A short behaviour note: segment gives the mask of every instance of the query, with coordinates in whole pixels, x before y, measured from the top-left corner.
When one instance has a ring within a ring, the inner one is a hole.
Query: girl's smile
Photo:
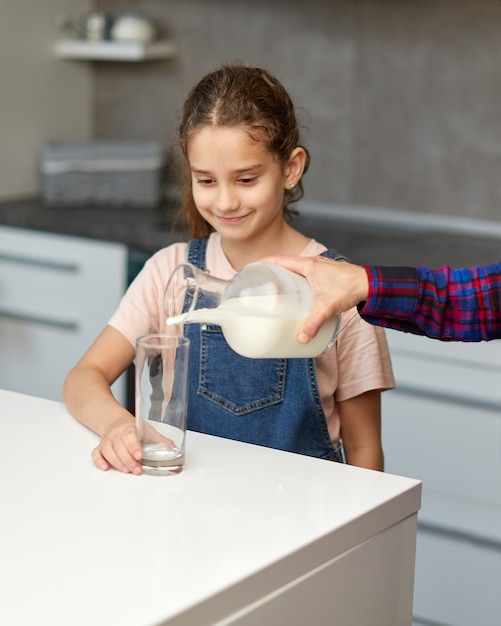
[[[226,216],[218,216],[218,220],[223,224],[237,224],[241,222],[245,219],[245,215],[241,216],[232,217]]]

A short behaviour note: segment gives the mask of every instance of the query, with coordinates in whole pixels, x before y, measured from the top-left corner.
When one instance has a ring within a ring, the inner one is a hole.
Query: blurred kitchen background
[[[501,188],[497,181],[501,170],[501,80],[501,13],[499,0],[273,0],[155,0],[137,1],[103,0],[93,3],[81,0],[3,0],[0,25],[1,137],[0,198],[13,198],[38,192],[35,154],[42,141],[99,138],[153,139],[173,143],[179,109],[189,87],[208,71],[225,62],[237,59],[265,66],[276,73],[293,94],[305,127],[305,142],[312,154],[312,164],[306,180],[307,201],[378,206],[402,210],[500,220]],[[57,20],[65,16],[80,17],[93,8],[113,16],[129,10],[140,10],[156,21],[161,37],[174,40],[178,52],[169,61],[144,63],[75,63],[55,60],[52,50],[58,36]]]
[[[264,66],[274,72],[292,93],[304,127],[303,140],[312,155],[298,227],[358,262],[465,265],[496,262],[501,258],[501,2],[497,0],[153,0],[132,2],[117,0],[0,0],[0,352],[2,363],[0,386],[59,399],[63,376],[112,313],[124,289],[148,255],[180,234],[170,229],[175,217],[177,187],[170,163],[180,109],[187,91],[202,75],[223,63],[238,60]],[[445,626],[498,625],[501,612],[501,348],[498,341],[474,346],[445,344],[388,332],[398,389],[384,396],[384,436],[388,471],[423,479],[424,486],[417,555],[414,625]],[[156,209],[88,206],[51,208],[43,202],[39,152],[47,142],[83,142],[96,140],[158,142],[165,148],[168,186]],[[61,26],[68,20],[80,20],[91,12],[103,13],[112,20],[127,12],[139,12],[155,25],[157,40],[172,47],[161,58],[137,60],[79,59],[55,47],[69,35]],[[126,381],[115,392],[126,401]]]

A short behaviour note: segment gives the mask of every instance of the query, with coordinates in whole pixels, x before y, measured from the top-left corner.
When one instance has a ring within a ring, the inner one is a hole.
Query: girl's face
[[[283,218],[284,189],[290,178],[289,166],[284,167],[277,157],[268,150],[263,143],[253,140],[243,127],[214,127],[206,126],[195,132],[190,140],[188,148],[188,159],[191,171],[193,196],[196,207],[200,213],[223,238],[242,241],[254,241],[266,231],[269,237],[270,230],[282,228]]]

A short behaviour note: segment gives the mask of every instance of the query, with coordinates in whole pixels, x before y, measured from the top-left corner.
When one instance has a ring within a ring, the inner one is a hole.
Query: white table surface
[[[115,471],[101,472],[94,467],[89,454],[99,439],[72,418],[60,403],[0,390],[0,624],[8,626],[90,626],[146,626],[173,622],[196,605],[206,620],[195,623],[213,623],[222,604],[235,610],[355,546],[419,510],[421,486],[419,481],[189,432],[187,439],[187,461],[183,474],[165,477],[125,475]]]

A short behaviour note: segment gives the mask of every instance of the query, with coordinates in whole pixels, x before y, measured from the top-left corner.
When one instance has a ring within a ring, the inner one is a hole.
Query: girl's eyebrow
[[[263,165],[259,163],[239,168],[232,171],[233,174],[241,174],[249,172],[254,172],[262,169]],[[209,175],[212,173],[208,170],[201,169],[195,166],[191,166],[191,171],[198,174]]]
[[[255,163],[257,164],[252,164],[244,167],[235,169],[234,172],[237,173],[242,173],[244,172],[257,170],[262,168],[264,166],[260,163]]]

